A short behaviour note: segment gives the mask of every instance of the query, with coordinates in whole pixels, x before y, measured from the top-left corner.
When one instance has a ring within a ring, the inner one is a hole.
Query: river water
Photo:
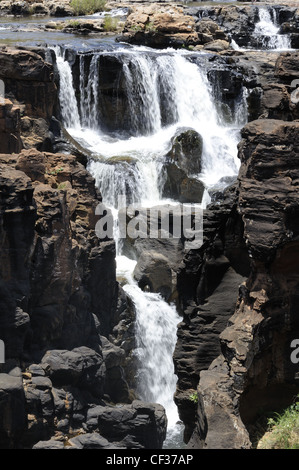
[[[165,156],[171,147],[171,140],[179,129],[186,128],[196,131],[203,137],[202,171],[191,176],[202,182],[206,189],[201,204],[202,208],[209,200],[208,190],[219,183],[223,177],[236,177],[238,173],[237,145],[240,138],[240,128],[245,124],[247,114],[245,90],[241,91],[236,108],[229,123],[219,112],[209,79],[205,53],[169,50],[157,51],[149,48],[116,44],[113,37],[98,38],[83,39],[71,34],[67,35],[60,32],[40,32],[37,25],[49,19],[30,19],[17,22],[1,18],[0,26],[0,40],[7,44],[46,45],[55,51],[60,80],[60,102],[64,126],[73,138],[90,151],[92,156],[88,163],[88,169],[94,177],[103,197],[103,201],[117,219],[120,196],[145,208],[168,204],[177,204],[176,200],[163,198],[163,168]],[[120,279],[125,279],[124,290],[132,300],[136,313],[136,355],[140,365],[137,374],[137,393],[141,400],[160,403],[165,407],[168,420],[168,431],[164,448],[183,448],[183,430],[173,398],[177,382],[172,357],[176,341],[176,331],[180,318],[174,304],[167,303],[159,293],[142,291],[134,278],[134,270],[138,259],[124,256],[118,229],[116,224],[114,234],[117,250],[117,274]],[[125,129],[120,122],[117,132],[108,132],[101,112],[102,96],[98,85],[101,75],[100,61],[104,54],[112,57],[120,64],[122,72],[122,86],[125,90],[127,99],[127,119]],[[72,48],[79,56],[80,78],[79,89],[76,89],[71,64],[66,60],[65,51]],[[269,16],[261,16],[260,29],[269,21]],[[272,36],[277,38],[277,30],[272,30]],[[87,50],[91,60],[85,61]],[[123,11],[114,14],[124,15]]]

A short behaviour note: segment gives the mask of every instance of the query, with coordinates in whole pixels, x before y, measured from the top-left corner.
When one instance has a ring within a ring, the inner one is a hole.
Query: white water
[[[267,8],[259,8],[259,21],[256,25],[254,35],[259,38],[262,48],[266,49],[277,50],[286,50],[291,48],[290,41],[288,35],[279,34],[279,27],[276,15],[276,11],[274,8],[271,10],[273,15],[273,20],[272,20],[270,12]]]
[[[84,68],[84,60],[80,60],[80,89],[81,101],[78,107],[75,97],[70,68],[56,52],[61,81],[60,95],[63,118],[70,134],[95,154],[95,158],[89,160],[88,169],[94,177],[103,197],[103,201],[116,215],[118,207],[118,195],[126,195],[128,203],[137,202],[146,207],[161,204],[162,168],[163,158],[170,148],[170,141],[179,127],[190,127],[198,131],[204,138],[203,159],[203,173],[197,176],[208,185],[214,184],[223,176],[237,175],[239,164],[237,157],[238,122],[232,127],[227,127],[218,116],[205,73],[185,55],[178,53],[160,54],[139,54],[137,49],[129,53],[119,52],[123,61],[124,78],[128,95],[129,116],[132,135],[111,137],[103,132],[99,115],[100,96],[97,87],[99,68],[97,55],[93,55],[88,72]],[[124,289],[134,303],[136,312],[136,340],[138,345],[136,353],[140,363],[138,392],[141,399],[162,404],[166,410],[168,421],[168,431],[165,447],[174,448],[182,446],[182,426],[178,424],[179,419],[176,405],[173,400],[177,379],[175,375],[172,356],[176,341],[177,325],[180,319],[174,306],[167,304],[158,294],[142,292],[133,278],[133,272],[136,262],[123,256],[116,229],[115,234],[117,250],[117,275],[126,281]]]
[[[83,145],[104,161],[116,156],[133,158],[137,160],[138,171],[142,176],[151,174],[153,178],[144,184],[144,200],[149,193],[159,194],[161,190],[157,185],[161,168],[160,162],[170,148],[170,141],[179,127],[192,127],[204,137],[203,159],[203,172],[197,176],[208,186],[215,184],[223,176],[232,176],[237,174],[239,166],[237,155],[237,145],[239,138],[238,130],[240,126],[238,122],[230,127],[221,122],[211,95],[210,87],[205,74],[198,65],[188,60],[188,56],[178,53],[160,54],[145,54],[136,52],[132,53],[117,52],[123,63],[123,69],[128,95],[128,117],[131,133],[128,137],[118,136],[114,139],[102,130],[98,112],[100,97],[96,88],[98,68],[96,64],[98,59],[95,54],[90,67],[88,85],[84,87],[84,67],[82,61],[80,74],[82,84],[80,109],[81,113],[81,129],[77,125],[69,127],[69,132]],[[99,166],[99,171],[103,177],[103,168]],[[107,168],[110,174],[112,169]],[[92,168],[95,170],[96,162]]]
[[[65,61],[59,47],[54,47],[53,49],[56,55],[57,65],[59,71],[60,79],[59,98],[64,124],[66,128],[80,129],[80,119],[73,85],[73,81],[72,72],[69,63]]]
[[[255,28],[253,33],[253,37],[258,44],[254,47],[259,50],[266,50],[281,51],[292,50],[291,45],[291,41],[289,35],[279,33],[280,28],[275,8],[262,7],[258,7],[258,11],[259,21],[256,23]],[[252,49],[252,47],[244,48],[245,47],[240,47],[233,38],[231,41],[231,46],[234,50],[241,51],[247,51]]]

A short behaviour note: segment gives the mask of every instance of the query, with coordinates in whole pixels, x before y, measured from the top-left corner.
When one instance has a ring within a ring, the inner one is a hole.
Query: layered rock
[[[14,139],[18,142],[14,148],[1,149],[2,152],[14,152],[18,153],[22,148],[30,148],[34,147],[40,150],[53,151],[54,136],[50,129],[53,115],[57,112],[57,88],[54,78],[54,70],[51,61],[51,55],[46,53],[44,49],[33,48],[30,50],[19,48],[2,47],[0,51],[0,78],[4,83],[5,91],[5,95],[13,104],[7,111],[3,111],[8,118],[10,111],[10,121],[6,120],[1,127],[7,126],[7,131],[10,135],[10,139]]]
[[[20,133],[20,111],[19,107],[13,105],[13,103],[9,100],[5,99],[3,103],[0,103],[0,151],[3,153],[19,153],[22,148],[22,143]]]
[[[129,388],[124,374],[125,357],[134,345],[128,345],[126,350],[111,343],[116,336],[114,330],[127,314],[129,307],[125,298],[118,304],[121,289],[116,281],[114,240],[98,240],[95,231],[96,217],[95,210],[101,199],[92,178],[81,164],[72,155],[43,153],[33,150],[23,150],[19,155],[0,154],[1,178],[1,225],[0,238],[2,247],[0,261],[1,317],[1,339],[5,342],[6,363],[1,366],[1,395],[5,411],[1,426],[1,447],[32,447],[37,441],[49,439],[55,434],[62,443],[75,433],[81,433],[90,407],[100,405],[106,414],[106,401],[127,403],[131,401]],[[150,445],[161,446],[165,436],[166,424],[164,410],[149,409],[145,404],[141,404],[143,417],[149,413],[152,427],[150,433],[157,432]],[[131,442],[123,445],[142,447],[150,443],[141,440],[134,422],[139,416],[137,412],[131,416]],[[112,414],[110,425],[116,425]]]
[[[292,339],[297,337],[299,330],[298,317],[295,311],[298,283],[296,272],[297,255],[298,195],[297,189],[298,169],[298,153],[297,149],[298,123],[262,119],[248,124],[243,130],[239,153],[242,163],[237,191],[234,197],[235,211],[231,205],[228,211],[218,211],[222,224],[215,224],[217,213],[213,207],[209,208],[213,215],[213,232],[207,224],[208,244],[199,252],[187,259],[181,274],[184,285],[189,284],[190,294],[184,289],[181,298],[186,304],[183,323],[179,327],[178,341],[175,353],[175,362],[179,380],[176,398],[183,419],[189,423],[190,429],[195,423],[195,430],[189,442],[189,447],[228,448],[251,447],[255,437],[255,424],[259,417],[260,410],[277,410],[289,404],[298,391],[298,379],[295,366],[290,359],[290,346]],[[195,406],[190,400],[191,392],[197,388],[199,398],[196,421],[191,421]],[[218,255],[213,261],[215,277],[208,269],[212,253],[217,246]],[[227,307],[224,292],[229,292]],[[218,291],[221,299],[217,307]],[[198,388],[195,381],[200,377]],[[235,246],[229,245],[233,239]]]
[[[250,124],[244,129],[240,152],[243,165],[240,175],[240,191],[238,204],[244,223],[244,237],[251,259],[251,274],[241,290],[235,312],[227,327],[220,336],[222,355],[206,372],[201,372],[200,387],[204,404],[210,402],[212,387],[207,385],[210,373],[221,374],[215,382],[219,388],[220,379],[232,394],[230,399],[227,394],[226,409],[222,411],[231,423],[227,425],[235,446],[240,447],[240,431],[243,437],[243,445],[250,446],[250,439],[256,438],[254,425],[261,409],[270,411],[286,406],[291,403],[298,390],[298,381],[296,365],[290,360],[290,346],[292,339],[298,337],[299,325],[295,307],[298,285],[296,272],[298,236],[296,227],[298,223],[298,194],[296,188],[298,176],[298,154],[296,141],[298,137],[298,123],[268,120],[260,120]],[[215,436],[222,430],[210,425],[206,439],[207,446],[214,447],[219,441]],[[215,410],[208,409],[208,420],[211,424],[215,418]],[[214,398],[214,406],[219,408],[221,401],[220,391]]]
[[[132,7],[132,10],[128,16],[122,33],[118,39],[124,41],[135,44],[143,44],[148,46],[161,48],[166,47],[179,47],[199,44],[197,32],[195,30],[195,21],[193,17],[185,14],[183,8],[178,6],[153,4],[154,5],[140,6]]]
[[[243,55],[233,58],[244,68],[246,84],[252,94],[249,100],[249,119],[255,116],[260,118],[243,127],[239,152],[241,166],[238,183],[225,191],[216,204],[210,205],[204,215],[204,243],[201,249],[187,253],[178,274],[178,287],[183,319],[178,328],[178,340],[174,355],[175,365],[179,380],[175,397],[181,417],[186,425],[185,438],[189,448],[249,448],[256,445],[258,424],[263,418],[259,412],[277,411],[291,403],[298,392],[298,373],[290,358],[292,340],[298,336],[298,319],[294,309],[298,287],[297,264],[298,212],[297,181],[298,177],[297,122],[298,103],[295,99],[293,82],[299,54],[286,52],[282,54],[271,53],[267,64],[262,65],[262,53]],[[260,63],[260,75],[253,71],[253,62]],[[260,98],[254,103],[254,93],[260,88]]]

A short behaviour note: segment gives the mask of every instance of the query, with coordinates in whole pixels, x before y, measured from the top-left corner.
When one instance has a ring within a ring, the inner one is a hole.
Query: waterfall
[[[260,7],[258,10],[259,18],[259,22],[257,23],[253,34],[257,40],[260,45],[262,49],[281,50],[286,50],[291,48],[290,38],[286,35],[279,34],[279,26],[277,18],[276,10],[272,7],[271,11],[266,7]],[[273,19],[270,17],[272,12]]]
[[[130,131],[122,128],[122,119],[119,123],[118,132],[110,135],[105,129],[101,109],[102,104],[101,93],[97,86],[100,70],[99,61],[100,53],[95,53],[89,65],[84,63],[84,59],[80,56],[80,101],[78,105],[81,117],[81,127],[72,125],[66,127],[77,127],[71,135],[96,155],[100,155],[100,161],[107,161],[112,158],[131,159],[136,170],[129,171],[128,178],[133,180],[127,185],[132,188],[137,180],[141,182],[145,175],[151,174],[154,178],[149,182],[151,190],[147,194],[159,195],[162,189],[156,186],[160,181],[158,176],[161,169],[161,162],[170,148],[170,141],[178,128],[187,127],[195,129],[204,139],[202,162],[202,173],[196,176],[209,186],[214,184],[223,176],[232,176],[237,174],[239,166],[237,151],[240,124],[236,115],[233,125],[228,126],[220,117],[216,110],[206,72],[203,64],[197,64],[192,55],[177,53],[145,52],[134,49],[130,51],[115,51],[114,55],[122,66],[122,86],[125,86],[127,99],[125,121]],[[144,176],[136,178],[137,170]],[[143,185],[144,192],[148,190],[148,185]],[[240,113],[246,115],[246,109]],[[106,170],[111,174],[111,167]],[[135,185],[135,191],[140,191]],[[103,167],[100,172],[103,176]]]
[[[69,64],[65,59],[59,47],[54,47],[53,49],[56,55],[56,61],[60,79],[59,92],[59,98],[61,109],[62,116],[64,124],[66,128],[80,128],[80,120],[73,82],[72,70]]]
[[[164,448],[170,446],[182,446],[182,427],[179,421],[178,411],[173,399],[176,386],[177,377],[175,375],[172,357],[177,337],[176,334],[178,325],[180,318],[174,305],[169,305],[161,298],[159,294],[144,292],[133,282],[124,286],[124,289],[131,298],[135,307],[136,313],[136,336],[137,348],[135,352],[139,363],[139,369],[137,375],[137,393],[144,401],[151,402],[156,402],[164,406],[167,415],[168,425],[167,439],[164,443]]]
[[[119,208],[118,195],[125,196],[128,204],[137,203],[145,207],[162,204],[163,166],[165,156],[170,149],[171,140],[179,128],[185,127],[195,129],[203,138],[202,173],[194,176],[201,179],[209,187],[222,177],[236,175],[238,171],[237,146],[240,125],[238,112],[232,125],[228,126],[218,114],[205,68],[196,62],[199,56],[170,51],[166,53],[132,48],[123,50],[119,49],[112,53],[121,65],[121,84],[126,90],[126,113],[129,130],[120,128],[118,132],[108,133],[102,120],[102,99],[98,84],[101,72],[100,59],[101,53],[95,53],[85,62],[82,54],[79,60],[79,97],[76,103],[69,66],[57,53],[57,62],[60,75],[61,91],[60,96],[64,122],[72,136],[94,153],[94,158],[89,159],[88,168],[101,192],[104,204],[110,208],[116,220]],[[174,305],[168,305],[158,293],[143,292],[134,280],[133,273],[136,262],[123,255],[118,228],[115,224],[117,276],[127,281],[123,287],[132,301],[136,312],[136,355],[139,361],[137,393],[142,400],[160,403],[165,407],[168,420],[168,431],[165,446],[169,448],[182,446],[182,429],[173,397],[177,385],[172,355],[175,347],[177,326],[180,318]]]

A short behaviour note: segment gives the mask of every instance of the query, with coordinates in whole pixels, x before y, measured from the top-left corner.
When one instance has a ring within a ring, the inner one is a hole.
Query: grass
[[[110,16],[106,16],[104,20],[104,22],[103,27],[106,32],[115,31],[118,29],[119,20]]]
[[[71,8],[73,9],[74,13],[75,16],[79,16],[93,14],[100,11],[104,11],[106,6],[106,0],[72,0],[70,3]]]
[[[258,449],[299,449],[299,395],[298,394],[295,402],[283,412],[279,414],[275,412],[274,416],[268,419],[268,430],[260,440],[258,444]]]
[[[75,28],[79,27],[81,23],[80,22],[79,20],[69,20],[67,24],[68,27]]]

